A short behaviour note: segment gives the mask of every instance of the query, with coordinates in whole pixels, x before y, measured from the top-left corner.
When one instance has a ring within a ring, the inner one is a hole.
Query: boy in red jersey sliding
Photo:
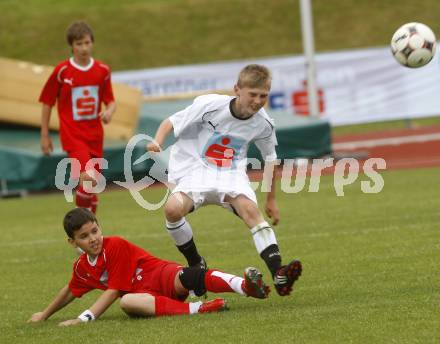
[[[75,208],[67,213],[64,219],[64,227],[70,244],[77,248],[81,248],[84,252],[73,265],[73,273],[70,281],[44,310],[33,314],[28,322],[36,322],[43,321],[75,299],[94,289],[105,290],[92,306],[74,319],[61,322],[62,327],[95,320],[120,296],[120,306],[128,315],[148,317],[155,316],[204,313],[221,311],[227,307],[224,299],[217,299],[203,303],[199,301],[187,303],[183,302],[191,289],[198,297],[209,291],[214,293],[233,292],[246,296],[263,299],[268,297],[269,289],[263,282],[261,273],[255,268],[246,268],[243,278],[212,269],[206,270],[200,267],[183,267],[176,263],[158,258],[139,247],[119,237],[103,237],[98,221],[92,212],[84,208]]]
[[[42,152],[47,155],[53,151],[53,145],[49,135],[49,123],[52,107],[57,103],[60,126],[60,139],[63,150],[67,152],[68,156],[73,159],[77,159],[81,163],[80,176],[72,168],[72,178],[80,180],[76,193],[76,206],[91,209],[95,214],[98,201],[97,196],[84,189],[84,181],[90,181],[95,184],[93,169],[99,167],[93,164],[86,166],[87,162],[92,158],[103,158],[103,131],[102,122],[109,123],[116,108],[112,89],[110,68],[101,62],[92,58],[94,38],[91,28],[84,22],[74,22],[67,30],[66,38],[72,49],[72,57],[58,64],[45,84],[39,99],[42,104],[41,143]],[[106,105],[106,109],[101,109],[102,102]]]

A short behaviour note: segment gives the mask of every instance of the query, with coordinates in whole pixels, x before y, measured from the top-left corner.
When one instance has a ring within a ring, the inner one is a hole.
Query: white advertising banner
[[[340,125],[408,118],[435,116],[440,114],[440,75],[439,54],[426,66],[416,69],[412,69],[401,66],[393,59],[389,47],[383,48],[363,49],[339,52],[316,54],[316,58],[318,92],[321,118],[329,120],[332,125]],[[273,74],[272,88],[269,103],[269,111],[280,111],[292,114],[308,116],[308,109],[305,76],[305,59],[301,56],[280,57],[184,66],[139,70],[113,73],[113,80],[129,84],[142,90],[143,94],[155,96],[180,93],[231,89],[241,68],[250,63],[259,63],[268,66]]]

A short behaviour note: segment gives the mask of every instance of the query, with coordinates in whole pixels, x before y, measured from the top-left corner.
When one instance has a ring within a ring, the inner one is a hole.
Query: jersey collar
[[[229,105],[229,109],[231,114],[234,118],[239,120],[244,121],[248,120],[254,116],[252,116],[246,118],[242,118],[236,115],[233,110],[233,104],[236,100],[236,98],[234,98],[230,101]]]
[[[98,260],[99,255],[98,255],[93,259],[87,254],[86,253],[87,260],[89,264],[89,265],[94,266],[95,266]]]
[[[70,57],[69,60],[70,64],[74,66],[77,69],[81,71],[87,71],[92,67],[94,63],[94,60],[91,56],[90,61],[90,62],[87,66],[83,66],[79,65],[74,61],[73,57]]]

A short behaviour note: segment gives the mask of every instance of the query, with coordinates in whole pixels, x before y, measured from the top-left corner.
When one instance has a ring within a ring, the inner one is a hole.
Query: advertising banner
[[[384,47],[316,54],[317,79],[320,117],[329,120],[332,125],[340,125],[408,118],[435,116],[440,114],[440,75],[438,53],[427,66],[416,69],[405,68],[395,61],[388,47]],[[301,55],[214,63],[119,72],[112,73],[114,81],[126,83],[140,89],[145,96],[157,96],[188,92],[207,92],[215,90],[231,90],[242,67],[250,63],[259,63],[268,66],[273,74],[273,79],[268,110],[304,116],[308,116],[308,110],[305,59]]]

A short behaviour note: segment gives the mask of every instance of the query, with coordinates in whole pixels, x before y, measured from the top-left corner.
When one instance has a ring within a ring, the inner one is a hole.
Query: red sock
[[[175,315],[188,314],[190,313],[189,308],[189,304],[179,301],[163,296],[155,296],[155,312],[156,316]]]
[[[86,192],[81,185],[76,189],[76,193],[75,202],[77,207],[81,207],[90,209],[91,211],[92,200],[93,194]]]
[[[205,277],[205,286],[208,291],[216,293],[229,292],[239,292],[243,281],[243,279],[237,276],[230,274],[224,273],[220,271],[210,269],[206,272]]]
[[[97,194],[92,194],[91,205],[91,211],[95,214],[96,214],[98,203],[98,198]]]

